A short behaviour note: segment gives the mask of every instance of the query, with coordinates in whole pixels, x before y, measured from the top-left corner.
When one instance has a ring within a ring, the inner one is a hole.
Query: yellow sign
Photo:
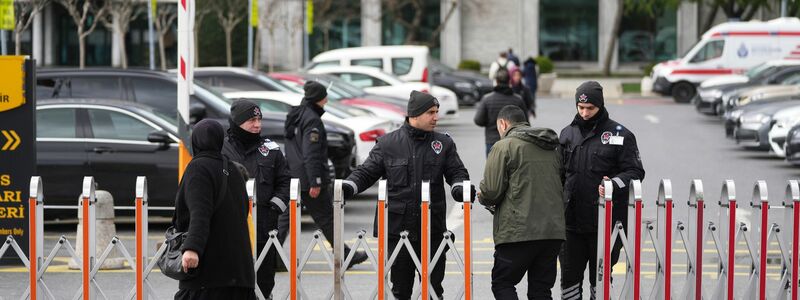
[[[251,12],[250,19],[250,26],[253,27],[258,27],[259,20],[258,1],[259,0],[252,0]]]
[[[0,0],[0,30],[14,30],[16,21],[15,22],[14,5],[13,0]]]
[[[25,56],[0,56],[0,74],[3,74],[3,78],[0,82],[0,112],[10,110],[21,106],[26,103],[24,92],[24,66]]]
[[[157,9],[157,0],[151,0],[151,9],[152,19],[155,20],[158,18]]]
[[[314,9],[313,0],[307,0],[306,9],[306,25],[307,29],[306,31],[309,36],[313,33],[313,23]]]

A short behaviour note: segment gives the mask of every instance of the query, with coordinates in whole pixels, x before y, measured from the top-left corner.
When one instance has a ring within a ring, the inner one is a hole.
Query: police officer
[[[628,185],[631,180],[636,179],[642,180],[645,174],[634,134],[622,125],[610,119],[604,104],[602,87],[596,81],[588,81],[578,86],[575,96],[577,111],[573,121],[560,132],[560,144],[566,172],[564,188],[564,198],[566,202],[566,240],[559,257],[562,277],[561,282],[562,299],[582,299],[582,286],[584,270],[588,262],[591,291],[591,298],[594,299],[596,282],[596,262],[599,186],[604,179],[610,179],[614,184],[613,199],[614,209],[612,214],[614,222],[620,221],[626,227],[627,213]],[[621,243],[617,243],[612,252],[611,265],[615,264],[619,257]]]
[[[286,210],[289,197],[290,176],[285,159],[277,143],[260,136],[262,114],[259,107],[254,103],[248,100],[236,100],[231,107],[230,125],[223,147],[223,154],[233,161],[243,165],[250,177],[255,178],[257,195],[257,253],[260,255],[269,238],[268,232],[277,229],[278,218],[281,212]],[[265,261],[271,263],[263,263],[257,272],[257,283],[263,295],[269,298],[273,288],[275,271],[273,262],[276,258],[276,251],[272,248],[267,254]]]
[[[447,135],[433,131],[438,120],[439,101],[429,94],[413,91],[410,97],[406,122],[402,127],[378,139],[365,162],[354,171],[343,184],[343,191],[346,199],[369,188],[381,177],[386,178],[388,182],[388,215],[389,251],[393,251],[399,241],[399,234],[406,229],[409,233],[409,238],[418,257],[420,253],[420,244],[421,182],[430,181],[431,228],[430,233],[431,248],[436,249],[441,242],[446,228],[446,199],[444,185],[445,179],[451,187],[451,193],[456,201],[462,201],[462,182],[469,179],[468,172],[459,157],[454,141]],[[391,268],[392,292],[397,299],[410,299],[414,282],[415,266],[408,251],[400,252]],[[441,298],[443,294],[442,280],[444,276],[445,255],[435,265],[430,278],[434,291]],[[474,200],[475,186],[471,187],[472,195],[470,201]],[[377,220],[373,232],[377,232]]]
[[[304,86],[305,95],[300,106],[292,107],[285,122],[286,154],[292,178],[300,178],[302,203],[311,215],[315,223],[322,231],[327,240],[333,245],[333,213],[331,181],[329,176],[327,140],[327,133],[321,118],[325,112],[324,107],[328,101],[326,88],[321,84],[315,81],[307,81]],[[368,257],[364,251],[357,251],[348,267],[365,261]],[[288,214],[284,214],[280,220],[282,229],[288,229]],[[345,255],[349,254],[350,248],[345,246]]]

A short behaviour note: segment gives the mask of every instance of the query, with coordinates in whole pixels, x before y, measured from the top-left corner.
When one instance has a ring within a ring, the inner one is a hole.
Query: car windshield
[[[770,68],[770,67],[771,66],[766,63],[762,63],[748,70],[745,74],[748,78],[752,79],[758,77],[766,70]]]

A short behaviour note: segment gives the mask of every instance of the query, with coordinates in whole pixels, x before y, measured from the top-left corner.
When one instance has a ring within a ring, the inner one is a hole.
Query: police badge
[[[608,144],[612,136],[612,133],[609,131],[604,131],[601,136],[601,140],[602,144]]]
[[[441,142],[437,140],[436,140],[431,143],[431,146],[433,150],[437,155],[441,153],[443,146]]]

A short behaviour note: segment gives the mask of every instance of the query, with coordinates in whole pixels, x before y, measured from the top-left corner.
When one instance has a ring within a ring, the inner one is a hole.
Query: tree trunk
[[[227,65],[228,67],[232,67],[232,46],[231,37],[233,28],[232,27],[230,28],[224,28],[225,35],[226,49],[226,53]]]
[[[22,30],[15,30],[15,55],[20,55],[21,53],[21,40]]]
[[[609,76],[613,57],[614,57],[615,48],[619,33],[619,29],[622,17],[623,12],[623,8],[624,0],[617,0],[617,8],[615,14],[611,35],[609,38],[606,50],[604,63],[602,71],[605,76]]]
[[[86,36],[83,35],[83,30],[82,26],[79,26],[78,30],[79,44],[79,68],[84,70],[85,66],[85,42]]]
[[[269,71],[270,73],[274,72],[274,34],[271,29],[268,36],[270,36],[269,43],[268,59]]]
[[[167,70],[166,61],[165,49],[164,42],[164,35],[160,33],[158,38],[159,44],[159,53],[160,59],[161,69],[166,71]]]
[[[126,49],[125,34],[119,26],[120,25],[115,26],[119,39],[119,47],[121,63],[123,69],[127,69],[128,65]]]

